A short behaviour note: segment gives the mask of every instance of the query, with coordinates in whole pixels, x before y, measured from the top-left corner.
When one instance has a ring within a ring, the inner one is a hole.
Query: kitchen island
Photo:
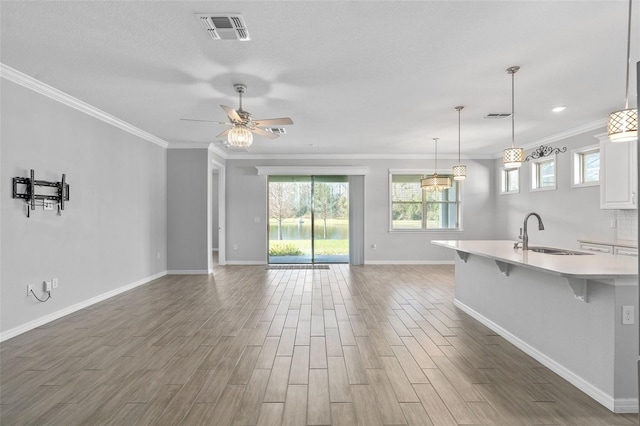
[[[637,258],[604,254],[566,255],[555,255],[514,248],[514,241],[432,241],[432,243],[455,251],[455,305],[549,368],[614,412],[638,412],[637,369],[638,339],[638,291]],[[623,306],[635,306],[634,324],[623,324]]]

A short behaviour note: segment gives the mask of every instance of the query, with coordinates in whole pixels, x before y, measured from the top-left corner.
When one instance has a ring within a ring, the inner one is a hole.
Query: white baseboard
[[[409,260],[410,261],[402,260],[365,260],[365,265],[451,265],[455,264],[455,261],[443,260],[437,260],[433,261],[427,260],[415,260],[417,261]]]
[[[260,261],[233,261],[227,260],[225,265],[265,265],[268,263],[264,260]]]
[[[639,408],[638,399],[630,398],[619,398],[614,400],[614,412],[622,414],[623,413],[639,413]]]
[[[206,270],[168,270],[167,273],[169,275],[208,275],[210,271]]]
[[[506,340],[566,380],[614,413],[638,413],[639,408],[638,399],[628,398],[624,398],[614,399],[612,396],[593,385],[549,357],[528,344],[505,329],[455,298],[453,304],[489,328],[497,333]]]
[[[0,342],[4,341],[65,316],[82,309],[112,297],[154,280],[167,275],[167,270],[159,273],[142,279],[86,300],[55,312],[36,319],[19,326],[15,327],[4,332],[0,333]]]

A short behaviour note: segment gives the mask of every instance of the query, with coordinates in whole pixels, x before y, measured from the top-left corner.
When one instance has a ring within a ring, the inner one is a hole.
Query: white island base
[[[622,263],[619,274],[607,276],[579,276],[546,269],[540,266],[550,255],[527,253],[523,259],[522,250],[512,250],[513,241],[436,241],[432,243],[456,250],[455,263],[455,305],[611,410],[617,413],[638,413],[638,374],[637,367],[638,335],[637,312],[638,289],[636,268]],[[595,255],[591,256],[564,256],[568,262],[587,262],[611,262],[622,256]],[[622,306],[635,306],[636,320],[634,325],[622,325]],[[506,250],[507,256],[496,255],[496,250],[484,250],[481,243],[502,244],[497,251]],[[563,262],[557,255],[553,262]],[[629,259],[631,266],[635,259]],[[618,265],[608,265],[615,269]]]

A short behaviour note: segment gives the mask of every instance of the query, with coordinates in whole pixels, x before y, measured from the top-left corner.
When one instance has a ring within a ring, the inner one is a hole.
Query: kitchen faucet
[[[529,217],[533,215],[534,216],[538,219],[538,229],[540,230],[544,230],[544,225],[541,218],[539,214],[533,212],[526,215],[524,221],[524,229],[522,234],[523,246],[523,251],[525,251],[529,249],[528,242],[528,237],[527,224]]]

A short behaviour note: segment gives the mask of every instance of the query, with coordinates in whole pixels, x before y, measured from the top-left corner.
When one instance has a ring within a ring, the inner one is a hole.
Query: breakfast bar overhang
[[[471,240],[467,241],[432,241],[433,244],[455,250],[455,305],[614,412],[638,412],[637,369],[638,328],[637,313],[638,287],[637,258],[604,254],[580,255],[556,255],[515,248],[512,240]],[[622,314],[623,306],[635,306],[634,324],[623,324]]]

